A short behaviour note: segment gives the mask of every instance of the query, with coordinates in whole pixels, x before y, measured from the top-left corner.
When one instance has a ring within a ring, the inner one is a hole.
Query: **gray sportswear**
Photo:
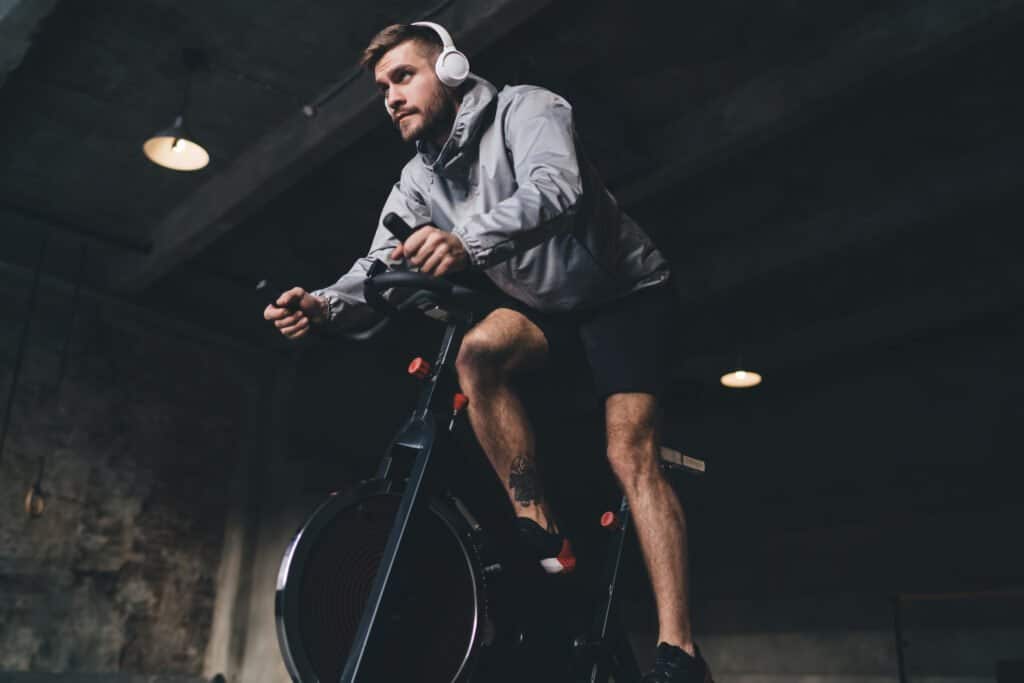
[[[417,153],[404,167],[380,214],[395,212],[412,226],[430,223],[459,237],[473,266],[482,270],[503,292],[541,312],[559,312],[590,308],[668,279],[670,266],[645,232],[623,212],[581,155],[575,136],[571,107],[564,99],[540,86],[507,86],[499,92],[487,81],[471,74],[449,138],[440,149],[428,141],[417,142]],[[362,289],[366,273],[375,258],[401,268],[387,256],[398,242],[379,221],[368,255],[358,260],[336,283],[312,293],[327,299],[330,322],[343,326],[355,325],[369,316]]]

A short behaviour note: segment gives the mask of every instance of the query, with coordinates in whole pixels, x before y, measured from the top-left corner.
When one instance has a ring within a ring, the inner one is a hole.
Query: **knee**
[[[620,484],[628,491],[636,490],[651,480],[660,476],[658,446],[653,429],[645,429],[641,426],[635,426],[630,429],[622,430],[615,434],[609,434],[608,445],[608,457],[611,468]]]
[[[455,365],[460,384],[464,390],[472,390],[472,387],[485,383],[499,381],[505,372],[506,360],[508,353],[498,336],[478,328],[474,328],[467,333],[462,341]]]

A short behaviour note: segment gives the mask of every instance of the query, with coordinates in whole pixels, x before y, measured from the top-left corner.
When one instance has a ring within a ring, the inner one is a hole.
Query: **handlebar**
[[[356,341],[365,341],[379,334],[394,318],[408,315],[410,311],[424,312],[429,308],[438,308],[450,304],[466,304],[472,308],[488,297],[473,290],[434,276],[414,271],[390,271],[382,261],[376,260],[370,269],[364,283],[364,296],[370,307],[385,317],[364,329],[338,333],[345,338]],[[395,213],[388,213],[382,220],[383,224],[399,241],[404,242],[416,231]],[[263,280],[255,287],[261,298],[276,306],[276,300],[282,290],[278,289],[268,280]],[[417,291],[396,305],[385,299],[382,292],[394,288],[412,289]],[[298,300],[287,308],[294,311],[298,309]]]
[[[434,303],[439,305],[451,302],[456,297],[467,297],[475,294],[472,290],[457,286],[450,282],[430,275],[411,271],[388,271],[382,262],[376,261],[370,270],[364,284],[364,297],[369,305],[380,313],[390,317],[401,315],[408,307],[397,307],[383,297],[382,291],[397,287],[429,292],[434,295]],[[418,228],[412,228],[397,214],[390,212],[382,218],[383,225],[398,240],[404,243]]]
[[[382,296],[382,292],[389,289],[398,287],[425,291],[438,295],[438,304],[450,299],[456,287],[450,282],[430,275],[409,271],[390,271],[370,275],[364,282],[364,295],[368,304],[380,313],[391,316],[398,315],[403,311]]]

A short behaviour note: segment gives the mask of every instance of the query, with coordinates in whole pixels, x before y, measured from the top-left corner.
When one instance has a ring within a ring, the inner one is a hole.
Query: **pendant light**
[[[754,371],[741,369],[737,369],[730,372],[723,374],[720,379],[721,384],[729,388],[751,388],[761,384],[763,379],[761,375]]]
[[[185,115],[190,102],[192,75],[206,63],[200,50],[183,50],[183,61],[185,65],[185,81],[184,94],[181,109],[170,126],[155,133],[143,143],[143,152],[152,162],[163,167],[180,171],[193,171],[203,169],[209,162],[209,155],[206,149],[194,139],[188,130],[185,121]]]
[[[720,378],[720,382],[724,387],[741,389],[755,387],[762,383],[763,380],[762,375],[755,371],[744,368],[741,357],[738,357],[734,369],[724,374]]]

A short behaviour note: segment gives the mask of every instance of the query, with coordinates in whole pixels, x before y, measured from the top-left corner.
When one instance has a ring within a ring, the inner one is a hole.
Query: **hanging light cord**
[[[21,333],[15,357],[14,365],[0,434],[0,463],[2,463],[5,444],[8,434],[13,405],[23,363],[30,327],[31,320],[35,309],[44,256],[47,249],[48,235],[42,241],[33,278],[25,321]]]
[[[80,248],[79,262],[76,277],[71,309],[70,321],[67,335],[63,345],[57,379],[54,389],[54,394],[59,394],[62,383],[66,373],[74,329],[77,321],[79,305],[87,255],[88,245],[83,242]]]

